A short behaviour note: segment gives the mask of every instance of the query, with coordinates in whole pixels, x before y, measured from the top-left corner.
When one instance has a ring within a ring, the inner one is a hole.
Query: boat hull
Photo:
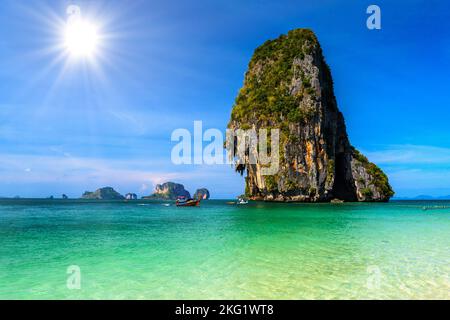
[[[180,203],[176,203],[176,206],[183,207],[188,207],[199,206],[200,202],[200,200],[191,200],[186,202]]]

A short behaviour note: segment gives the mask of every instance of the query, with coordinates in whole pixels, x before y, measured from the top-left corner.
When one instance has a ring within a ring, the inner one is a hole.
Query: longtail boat
[[[176,202],[176,206],[190,206],[188,207],[195,206],[199,206],[200,204],[201,199],[193,199],[189,198],[189,199],[183,196],[181,196],[177,198]]]

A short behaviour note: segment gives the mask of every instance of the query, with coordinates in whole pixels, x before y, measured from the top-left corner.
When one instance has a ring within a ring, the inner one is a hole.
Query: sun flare
[[[77,57],[89,57],[95,54],[98,46],[99,40],[98,30],[95,24],[88,21],[81,19],[77,19],[79,20],[71,22],[66,25],[64,36],[64,44],[66,49],[70,55]]]

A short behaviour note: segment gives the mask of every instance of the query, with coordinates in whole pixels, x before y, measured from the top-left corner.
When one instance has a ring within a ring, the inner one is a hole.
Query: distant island
[[[142,199],[151,200],[176,200],[179,196],[183,196],[187,198],[191,198],[191,194],[186,190],[182,184],[171,182],[167,182],[162,184],[157,184],[155,188],[154,193],[148,196],[141,197]],[[124,196],[111,187],[104,187],[100,188],[93,192],[89,191],[84,192],[80,199],[91,200],[137,200],[138,198],[137,194],[133,193],[128,193]],[[208,189],[204,188],[201,188],[196,190],[194,194],[194,198],[202,199],[205,200],[210,198],[210,193]]]
[[[122,200],[126,198],[111,187],[105,187],[99,189],[94,192],[87,191],[83,194],[81,198],[83,199],[96,200]]]
[[[280,128],[279,157],[279,172],[273,175],[261,175],[262,165],[251,163],[248,149],[234,169],[242,175],[246,173],[245,195],[252,200],[313,202],[348,201],[388,201],[394,194],[387,177],[383,171],[352,146],[348,138],[343,114],[339,111],[334,92],[331,72],[323,56],[321,47],[315,34],[309,29],[296,29],[274,40],[269,40],[256,49],[245,74],[244,84],[236,98],[228,125],[228,129],[255,129],[257,133],[262,128]],[[236,157],[236,145],[234,150],[228,150]]]
[[[184,185],[178,183],[170,182],[164,182],[166,183],[156,185],[154,193],[149,196],[142,197],[142,199],[168,200],[176,200],[178,197],[183,196],[187,198],[191,198],[191,194],[185,189]],[[198,197],[201,196],[201,199],[209,199],[210,195],[209,191],[205,188],[201,188],[195,192],[194,197]]]
[[[138,196],[134,193],[128,193],[125,195],[125,199],[128,200],[137,200]]]
[[[200,188],[199,190],[198,188],[194,194],[194,198],[196,199],[200,199],[207,200],[210,198],[210,194],[208,189],[204,188]]]

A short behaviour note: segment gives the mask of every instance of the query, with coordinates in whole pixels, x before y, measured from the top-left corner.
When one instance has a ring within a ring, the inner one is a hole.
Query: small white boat
[[[237,204],[241,205],[245,205],[248,204],[248,200],[246,200],[243,198],[238,198]]]

